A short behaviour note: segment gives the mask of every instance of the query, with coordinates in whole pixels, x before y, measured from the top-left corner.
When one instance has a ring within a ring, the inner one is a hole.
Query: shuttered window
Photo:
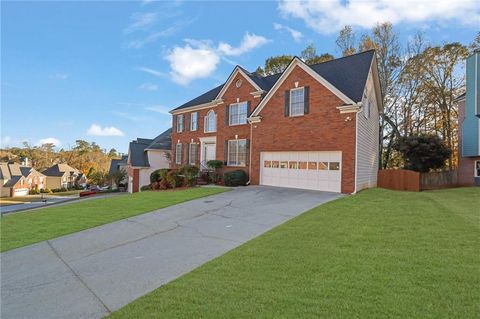
[[[190,130],[192,131],[196,131],[198,128],[198,112],[194,112],[190,114]]]
[[[181,164],[182,162],[182,152],[183,150],[182,145],[183,144],[179,143],[177,145],[176,143],[175,159],[175,163],[177,164]]]
[[[236,125],[245,124],[247,123],[248,103],[246,102],[241,102],[243,103],[239,103],[231,104],[229,107],[229,125]]]
[[[304,89],[303,87],[301,88],[297,88],[290,90],[290,108],[289,112],[290,116],[295,116],[304,115],[305,113],[305,102]]]
[[[227,165],[230,166],[246,166],[246,158],[247,140],[232,140],[228,141],[228,154]]]

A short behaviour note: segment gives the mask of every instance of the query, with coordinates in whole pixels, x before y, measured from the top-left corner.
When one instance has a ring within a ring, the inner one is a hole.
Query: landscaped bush
[[[233,171],[227,172],[224,175],[224,181],[226,186],[245,186],[248,181],[248,176],[246,172],[242,170],[237,170]]]
[[[161,179],[159,183],[159,189],[161,190],[165,190],[169,188],[169,185],[166,179]]]
[[[195,166],[191,165],[183,165],[185,166],[181,167],[179,171],[182,176],[183,174],[185,184],[189,186],[194,186],[199,173],[199,168]]]
[[[174,188],[179,187],[183,185],[183,179],[179,174],[179,172],[171,170],[171,171],[168,172],[166,176],[166,180],[170,188]]]
[[[54,193],[57,193],[63,191],[59,188],[54,188],[56,189],[52,189],[53,194]]]
[[[67,188],[63,187],[60,189],[60,192],[66,192],[69,190]]]
[[[53,192],[49,189],[47,188],[43,189],[44,188],[40,189],[40,193],[42,193],[47,194]]]
[[[208,161],[207,162],[207,166],[212,169],[216,169],[215,170],[223,167],[223,162],[219,160],[210,160]]]
[[[150,177],[150,181],[151,183],[158,182],[161,178],[160,171],[162,170],[158,169],[151,173]]]
[[[207,165],[209,168],[214,170],[213,172],[209,172],[208,177],[209,182],[214,183],[218,183],[220,180],[220,175],[218,172],[219,169],[223,167],[223,162],[219,160],[211,160],[207,162]]]
[[[29,195],[35,195],[40,194],[40,191],[37,189],[30,189],[29,191]]]
[[[140,190],[141,191],[147,191],[151,190],[151,186],[149,185],[145,185],[141,187]]]

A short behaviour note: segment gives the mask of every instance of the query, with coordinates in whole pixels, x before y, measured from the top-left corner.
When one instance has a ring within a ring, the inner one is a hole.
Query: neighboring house
[[[458,111],[459,125],[459,174],[458,179],[460,185],[480,185],[480,94],[480,50],[476,49],[474,54],[467,58],[466,65],[466,93],[457,98],[459,113]]]
[[[109,176],[111,176],[116,172],[122,170],[128,171],[128,155],[124,155],[119,159],[112,159],[111,162],[109,172]],[[122,184],[127,184],[128,182],[128,175],[127,175],[124,180],[121,181]],[[112,181],[111,181],[113,189],[114,188],[119,187]]]
[[[197,165],[204,169],[208,160],[216,159],[225,162],[224,171],[243,169],[249,174],[251,184],[267,185],[347,193],[353,193],[362,189],[376,186],[378,166],[378,132],[379,114],[383,109],[375,54],[373,50],[309,66],[296,56],[283,73],[263,77],[247,71],[237,65],[225,83],[172,110],[173,120],[172,147],[173,153],[172,166],[176,167],[188,163]]]
[[[86,185],[87,181],[85,175],[76,169],[71,167],[67,164],[56,164],[43,171],[42,173],[47,176],[47,188],[51,189],[66,188],[72,188],[75,186],[81,186]]]
[[[28,195],[28,191],[31,189],[36,189],[40,190],[46,188],[46,176],[33,168],[14,163],[0,163],[0,178],[1,196],[4,197],[23,196]]]
[[[129,144],[128,159],[127,158],[128,170],[128,192],[138,192],[142,186],[150,185],[150,176],[152,172],[158,169],[170,167],[170,161],[171,137],[172,129],[169,129],[153,139],[138,138]]]

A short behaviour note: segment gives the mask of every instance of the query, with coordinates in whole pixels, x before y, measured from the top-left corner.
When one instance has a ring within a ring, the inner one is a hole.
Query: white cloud
[[[135,69],[155,76],[162,77],[168,75],[160,71],[146,67],[139,67]]]
[[[131,24],[124,29],[124,34],[129,34],[139,30],[145,30],[157,22],[158,16],[159,15],[155,12],[139,13],[137,12],[132,14],[131,19],[132,20]]]
[[[229,56],[237,56],[248,52],[270,41],[267,38],[253,34],[247,32],[242,39],[241,43],[238,47],[234,47],[229,44],[221,41],[216,48],[212,43],[212,41],[206,40],[185,39],[186,44],[183,46],[177,46],[172,49],[166,57],[170,64],[170,74],[175,82],[184,85],[188,84],[195,79],[209,77],[216,69],[222,57]]]
[[[69,76],[68,74],[64,73],[55,73],[50,76],[51,79],[64,80],[68,78]]]
[[[434,21],[439,22],[453,20],[457,20],[461,23],[467,24],[478,23],[480,16],[480,7],[477,0],[464,0],[460,1],[442,0],[379,0],[375,1],[355,0],[346,1],[342,0],[332,0],[324,1],[312,0],[290,1],[282,0],[279,4],[279,10],[284,15],[302,19],[310,27],[318,33],[327,34],[336,32],[346,25],[351,25],[355,27],[370,28],[378,22],[388,21],[394,24],[403,23],[420,23],[428,21]]]
[[[144,83],[139,86],[139,89],[147,91],[157,91],[159,87],[158,86],[158,85],[151,83]]]
[[[251,34],[247,32],[242,39],[241,44],[237,47],[232,47],[230,44],[222,42],[219,43],[218,50],[223,54],[229,56],[238,56],[252,50],[265,44],[270,40],[262,36],[259,36],[255,34]]]
[[[51,137],[47,137],[49,138],[40,139],[36,144],[37,146],[41,146],[41,145],[50,143],[55,145],[57,147],[61,146],[61,142],[57,138]]]
[[[96,124],[92,124],[88,130],[87,131],[87,135],[96,136],[123,136],[124,134],[123,132],[116,128],[112,126],[108,127],[107,126],[102,128],[100,125]]]
[[[9,136],[2,136],[2,138],[0,140],[0,146],[3,147],[9,146],[12,141],[12,138]]]
[[[299,31],[291,28],[287,26],[282,25],[278,23],[274,23],[273,26],[275,30],[284,30],[288,32],[293,38],[295,42],[299,42],[302,40],[303,36],[303,34]]]
[[[163,106],[158,105],[156,105],[145,107],[145,109],[151,111],[166,115],[170,115],[169,110]]]
[[[180,84],[185,85],[195,79],[208,77],[213,72],[214,72],[220,60],[218,53],[207,45],[205,44],[197,45],[197,47],[192,47],[188,42],[185,46],[181,47],[178,46],[173,48],[166,58],[169,61],[171,70],[170,74],[175,82]]]

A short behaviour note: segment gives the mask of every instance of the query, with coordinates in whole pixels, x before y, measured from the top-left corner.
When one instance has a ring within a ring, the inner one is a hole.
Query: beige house
[[[23,196],[28,195],[29,190],[34,189],[42,190],[46,188],[46,176],[33,168],[15,163],[0,163],[0,179],[1,197],[6,197]]]
[[[47,176],[47,188],[51,189],[64,188],[71,188],[75,186],[83,186],[87,184],[86,178],[83,173],[72,167],[67,164],[56,164],[43,171],[42,173]]]

